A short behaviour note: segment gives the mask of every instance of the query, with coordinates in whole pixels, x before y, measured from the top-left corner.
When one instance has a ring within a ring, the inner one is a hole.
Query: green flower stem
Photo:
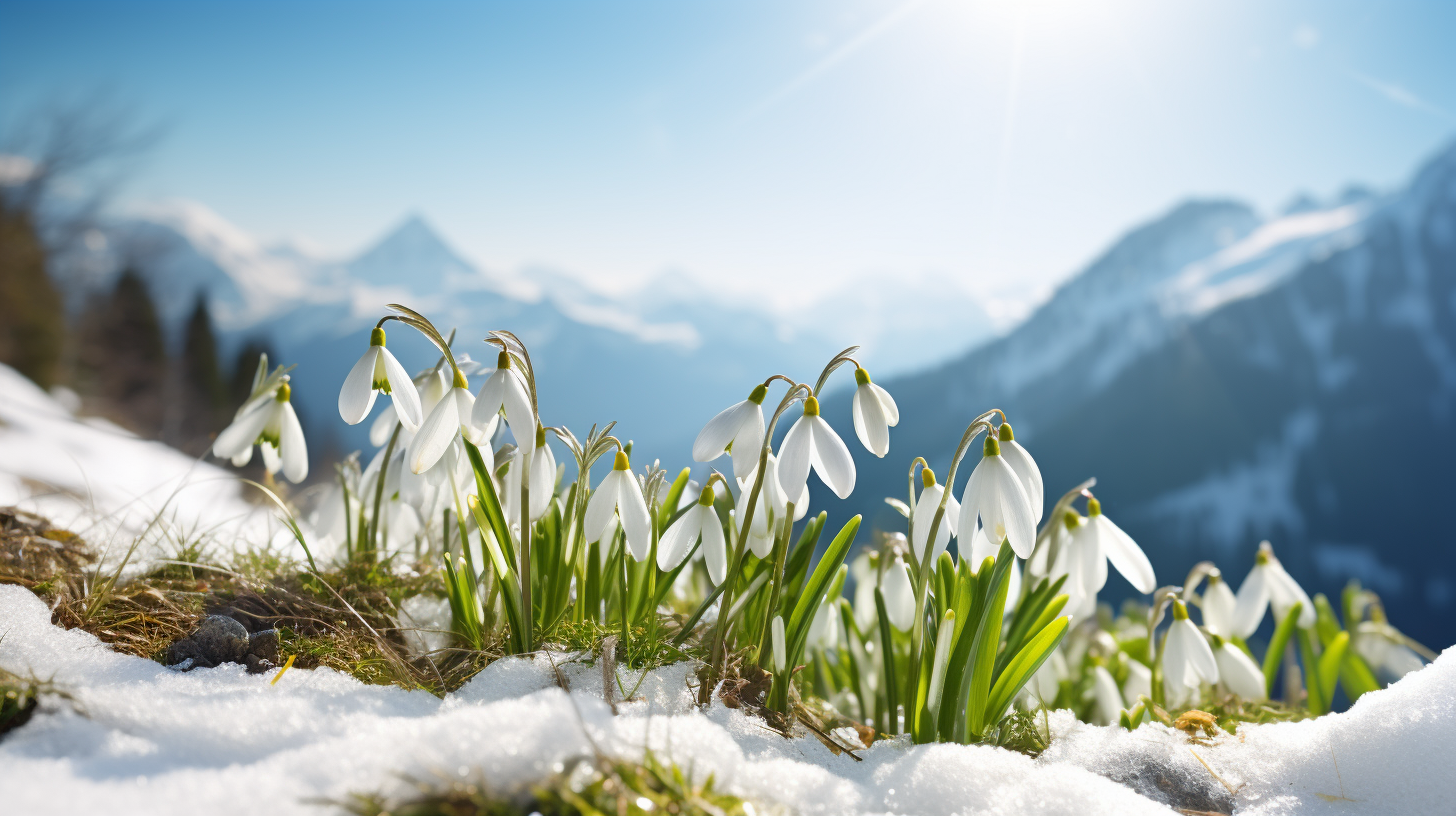
[[[367,545],[361,542],[360,557],[366,563],[374,564],[378,552],[381,511],[384,493],[384,486],[390,461],[402,426],[397,422],[381,461],[381,466],[376,485],[374,501],[373,515]]]

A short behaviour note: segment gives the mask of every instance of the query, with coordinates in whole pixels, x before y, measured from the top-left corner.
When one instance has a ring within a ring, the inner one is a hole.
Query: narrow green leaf
[[[1302,603],[1295,603],[1287,613],[1285,619],[1279,622],[1263,659],[1263,670],[1266,682],[1266,693],[1273,697],[1274,684],[1285,649],[1297,625],[1299,614],[1302,609]]]
[[[1318,636],[1303,628],[1297,630],[1296,637],[1300,652],[1306,691],[1306,704],[1308,712],[1313,716],[1320,716],[1328,712],[1330,702],[1320,682],[1319,659],[1314,650],[1314,639]]]
[[[885,691],[887,707],[887,718],[881,730],[890,735],[899,733],[898,723],[899,719],[898,712],[901,703],[899,694],[896,661],[894,653],[893,632],[889,619],[886,605],[880,588],[876,587],[874,592],[882,650],[882,663],[884,671],[881,686]]]
[[[990,697],[987,722],[992,725],[999,723],[1016,696],[1061,642],[1067,631],[1070,618],[1058,617],[1036,634],[1010,661],[993,688]]]
[[[1318,660],[1319,684],[1327,710],[1333,704],[1333,693],[1344,661],[1346,656],[1350,638],[1348,632],[1340,631],[1332,639]]]
[[[462,439],[476,480],[478,497],[486,522],[480,525],[482,529],[491,529],[499,543],[507,560],[513,565],[518,563],[509,526],[505,520],[498,497],[495,491],[490,472],[482,458],[479,449],[468,440]]]
[[[789,622],[788,658],[791,663],[796,663],[802,656],[810,625],[829,584],[847,555],[861,522],[861,516],[857,515],[849,520],[830,544],[816,566],[803,593],[799,597]]]
[[[972,673],[967,705],[967,737],[982,737],[989,723],[987,719],[989,698],[992,687],[995,660],[1000,642],[1005,603],[1009,588],[1009,570],[1011,562],[1015,557],[1008,540],[1004,538],[996,559],[982,614],[983,618],[971,650]]]

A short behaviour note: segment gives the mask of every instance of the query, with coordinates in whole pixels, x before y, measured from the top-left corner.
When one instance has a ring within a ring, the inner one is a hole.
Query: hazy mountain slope
[[[1003,406],[1044,470],[1050,504],[1063,489],[1094,475],[1107,511],[1145,546],[1163,583],[1179,583],[1193,562],[1213,556],[1241,579],[1259,539],[1269,537],[1298,579],[1332,595],[1353,575],[1382,592],[1394,619],[1412,633],[1444,645],[1456,634],[1456,550],[1440,512],[1440,497],[1453,487],[1456,419],[1456,148],[1423,166],[1409,188],[1381,202],[1302,212],[1262,225],[1210,256],[1170,272],[1139,304],[1126,297],[1111,318],[1096,294],[1107,279],[1108,262],[1135,239],[1188,228],[1177,212],[1133,234],[1060,291],[1045,308],[1012,334],[924,375],[887,381],[903,410],[891,457],[876,463],[857,451],[862,473],[855,504],[887,525],[895,521],[874,503],[905,490],[904,462],[921,453],[942,468],[966,423],[980,409]],[[848,429],[847,398],[833,407]],[[1051,351],[1073,347],[1048,366]],[[1113,298],[1128,291],[1109,285]]]

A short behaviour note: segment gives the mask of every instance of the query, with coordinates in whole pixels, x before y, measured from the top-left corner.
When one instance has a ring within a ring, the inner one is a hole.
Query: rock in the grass
[[[201,620],[192,634],[173,643],[168,649],[168,664],[184,671],[196,668],[211,668],[228,662],[244,664],[251,673],[259,673],[273,667],[278,659],[278,633],[272,629],[250,634],[244,626],[233,618],[222,615],[208,615]]]

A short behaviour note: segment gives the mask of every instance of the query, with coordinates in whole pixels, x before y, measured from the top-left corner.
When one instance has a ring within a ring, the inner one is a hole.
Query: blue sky
[[[168,133],[125,190],[132,200],[195,199],[260,237],[304,237],[334,254],[354,252],[410,213],[422,213],[474,260],[502,272],[547,264],[605,290],[619,290],[673,269],[728,292],[801,298],[870,276],[888,286],[900,275],[943,275],[1008,315],[1046,291],[1129,226],[1190,195],[1232,195],[1273,212],[1300,190],[1330,196],[1350,181],[1393,187],[1456,132],[1456,3],[1312,2],[835,0],[831,2],[407,3],[62,2],[0,4],[0,120],[12,121],[39,101],[107,90]]]

